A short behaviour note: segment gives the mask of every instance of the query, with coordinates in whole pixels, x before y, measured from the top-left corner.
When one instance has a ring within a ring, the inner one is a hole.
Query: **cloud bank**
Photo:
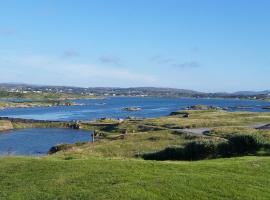
[[[137,72],[126,68],[122,68],[102,65],[95,65],[86,63],[72,62],[69,60],[65,59],[41,56],[22,56],[24,57],[0,58],[1,71],[0,78],[2,82],[22,82],[40,84],[50,84],[84,86],[121,86],[119,85],[134,86],[152,85],[157,82],[155,77],[151,75]]]

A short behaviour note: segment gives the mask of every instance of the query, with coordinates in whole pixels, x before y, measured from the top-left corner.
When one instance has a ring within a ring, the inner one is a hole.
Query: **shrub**
[[[228,138],[228,141],[206,140],[196,140],[186,144],[184,147],[169,147],[161,151],[155,153],[147,154],[143,155],[143,158],[149,160],[197,160],[221,157],[229,157],[234,156],[256,154],[262,148],[266,153],[270,154],[270,144],[264,142],[263,137],[256,135],[241,135],[235,135]]]
[[[229,157],[233,154],[231,154],[231,150],[230,146],[228,142],[223,142],[219,144],[218,143],[217,149],[217,153],[218,157]]]
[[[258,136],[259,135],[233,135],[235,136],[231,136],[228,140],[228,149],[230,154],[235,155],[242,155],[247,154],[254,153],[260,149],[263,145],[263,138]]]
[[[270,150],[270,143],[265,143],[263,146],[264,149]]]
[[[174,146],[176,147],[168,147],[161,151],[153,153],[148,154],[144,154],[143,157],[146,160],[182,160],[183,158],[183,148],[178,146]]]
[[[218,143],[216,141],[206,140],[202,140],[200,141],[194,141],[189,143],[184,147],[183,152],[183,156],[185,160],[196,160],[208,158],[213,158],[217,156],[217,147]]]

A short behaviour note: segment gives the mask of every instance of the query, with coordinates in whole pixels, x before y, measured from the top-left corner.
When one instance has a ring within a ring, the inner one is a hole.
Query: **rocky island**
[[[126,107],[121,110],[130,111],[139,111],[143,109],[139,107]]]

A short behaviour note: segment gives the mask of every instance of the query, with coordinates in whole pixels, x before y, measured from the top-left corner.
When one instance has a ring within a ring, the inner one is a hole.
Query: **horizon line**
[[[101,86],[88,86],[90,87],[84,86],[64,85],[46,84],[27,83],[17,82],[0,82],[0,85],[8,84],[13,85],[20,85],[46,87],[66,87],[81,88],[85,88],[83,89],[90,88],[110,88],[125,89],[144,88],[151,88],[170,89],[183,90],[196,92],[201,93],[209,93],[207,94],[215,93],[219,93],[232,94],[240,92],[262,92],[270,90],[270,89],[256,90],[236,90],[232,92],[219,91],[211,92],[207,92],[194,89],[179,88],[175,87],[157,86],[147,86],[127,87],[123,87]]]

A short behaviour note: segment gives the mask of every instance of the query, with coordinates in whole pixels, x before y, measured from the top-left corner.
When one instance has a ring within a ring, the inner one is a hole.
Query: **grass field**
[[[0,109],[11,108],[19,108],[36,107],[40,107],[45,106],[43,107],[52,106],[62,106],[75,105],[75,103],[69,100],[77,99],[94,98],[98,98],[95,96],[77,94],[59,93],[45,92],[37,93],[31,92],[27,93],[17,92],[13,92],[1,91],[0,89],[0,99],[4,101],[0,101]],[[21,99],[23,101],[14,101],[14,99],[18,99],[17,100]]]
[[[163,200],[167,199],[204,200],[208,199],[215,200],[234,200],[238,199],[249,200],[266,200],[270,199],[270,157],[247,157],[227,159],[209,160],[193,162],[160,162],[146,161],[131,159],[115,159],[95,158],[68,160],[61,160],[53,157],[45,158],[7,158],[0,158],[0,199],[22,200],[51,199],[91,199],[95,200],[108,199],[122,200],[133,199],[142,199]]]
[[[226,140],[229,136],[243,133],[262,136],[266,142],[270,142],[270,130],[258,130],[249,126],[255,124],[270,123],[270,113],[233,113],[214,110],[216,111],[189,111],[189,118],[183,118],[181,113],[171,116],[141,120],[127,120],[121,123],[114,120],[102,120],[94,122],[81,122],[81,127],[87,129],[97,129],[101,134],[94,143],[84,143],[73,145],[63,145],[62,150],[53,155],[42,157],[0,157],[0,199],[20,200],[43,199],[113,199],[117,200],[136,199],[167,200],[165,199],[202,200],[210,199],[217,200],[266,200],[270,199],[270,156],[252,156],[205,160],[188,162],[189,161],[148,161],[141,158],[144,153],[158,152],[169,146],[184,146],[187,142],[207,139],[216,140]],[[205,136],[195,136],[176,133],[172,130],[176,127],[186,128],[191,127],[215,127]],[[62,124],[16,123],[7,121],[0,121],[0,128],[7,128],[11,126],[15,128],[60,126]]]
[[[186,142],[185,138],[179,135],[172,134],[168,131],[154,131],[156,132],[133,133],[128,135],[123,139],[118,139],[116,134],[110,137],[106,137],[106,139],[99,140],[94,143],[87,143],[79,145],[67,145],[71,146],[57,153],[57,155],[61,157],[69,156],[80,158],[86,158],[90,156],[96,156],[112,158],[133,158],[141,155],[148,152],[155,152],[163,149],[170,145],[180,145]]]
[[[65,106],[72,105],[75,103],[66,101],[50,100],[38,100],[40,101],[30,100],[32,101],[24,102],[0,102],[0,109],[13,108],[21,108],[38,107],[42,107],[59,106]]]
[[[210,127],[227,126],[250,125],[265,123],[270,123],[270,112],[263,113],[247,112],[229,112],[218,110],[209,110],[203,111],[197,110],[195,111],[185,111],[189,113],[189,118],[183,118],[181,114],[150,119],[145,120],[144,123],[145,123],[157,126],[168,127],[168,125],[180,128],[191,128]]]
[[[93,98],[94,96],[85,95],[68,93],[63,93],[45,92],[36,93],[32,92],[25,93],[19,92],[13,92],[1,91],[0,89],[0,98],[15,99],[32,99],[36,100],[53,99],[70,99],[89,98]]]

